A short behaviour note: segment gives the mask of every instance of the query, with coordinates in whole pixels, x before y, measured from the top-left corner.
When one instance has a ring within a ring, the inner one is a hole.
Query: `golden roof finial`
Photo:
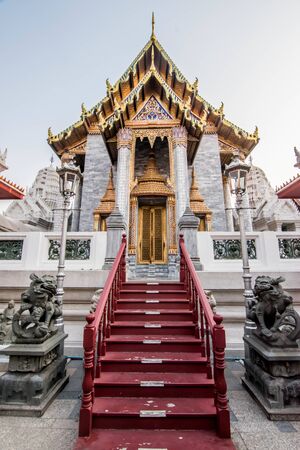
[[[53,134],[51,128],[52,127],[49,127],[48,130],[48,138],[51,139],[55,136]]]
[[[119,109],[117,110],[121,109],[121,106],[116,97],[114,97],[114,103],[115,109]]]
[[[108,91],[112,90],[112,85],[110,83],[108,77],[106,80],[106,86]]]
[[[155,71],[154,54],[154,47],[152,44],[151,53],[151,62],[150,71],[153,72]]]
[[[217,112],[219,112],[217,113],[223,116],[224,114],[224,104],[222,101],[221,104]]]
[[[151,39],[154,40],[156,39],[155,32],[155,21],[154,12],[152,12],[152,30]]]
[[[192,86],[195,91],[198,90],[198,78],[196,77],[194,82]]]
[[[259,137],[258,127],[256,125],[255,130],[253,134],[254,138],[258,139]]]
[[[83,115],[87,113],[87,110],[83,102],[81,105],[82,116]]]
[[[192,101],[191,100],[191,96],[188,96],[188,98],[186,102],[186,107],[190,109],[191,107]]]

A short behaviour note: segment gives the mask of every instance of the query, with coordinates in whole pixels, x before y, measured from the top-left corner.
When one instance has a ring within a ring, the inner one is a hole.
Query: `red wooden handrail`
[[[212,340],[213,362],[213,372],[215,383],[215,401],[217,412],[217,424],[218,434],[222,437],[230,437],[230,416],[228,407],[227,392],[227,387],[224,373],[225,367],[225,349],[226,345],[225,332],[223,325],[222,326],[223,317],[213,313],[199,279],[192,261],[184,243],[183,235],[181,233],[179,241],[180,255],[180,281],[184,283],[185,289],[187,290],[190,306],[194,314],[195,332],[196,337],[202,340],[203,348],[203,354],[206,358],[207,370],[208,377],[212,379],[211,356],[211,342]]]
[[[91,314],[86,317],[87,323],[84,329],[83,345],[84,351],[84,375],[82,387],[83,392],[79,423],[79,436],[90,436],[92,425],[92,408],[94,400],[94,376],[99,377],[101,370],[101,356],[105,355],[106,345],[106,337],[110,337],[110,326],[114,319],[114,312],[116,304],[120,294],[122,283],[126,281],[126,235],[123,233],[121,245],[98,302],[95,313]]]

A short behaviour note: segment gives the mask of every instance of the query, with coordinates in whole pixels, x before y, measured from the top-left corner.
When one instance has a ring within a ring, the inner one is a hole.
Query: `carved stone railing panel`
[[[66,244],[66,253],[65,260],[86,260],[90,259],[91,239],[67,239]],[[48,256],[48,260],[56,260],[59,258],[60,246],[60,240],[51,240],[50,238],[49,243]]]
[[[23,240],[0,240],[0,260],[21,260],[22,258],[23,244]]]
[[[278,241],[280,258],[283,259],[295,259],[300,258],[300,239],[298,238],[279,238]]]
[[[216,240],[213,240],[213,244],[214,258],[216,260],[231,260],[242,259],[241,247],[241,243],[239,239],[220,239]],[[248,239],[247,241],[248,255],[249,259],[257,259],[255,239]]]

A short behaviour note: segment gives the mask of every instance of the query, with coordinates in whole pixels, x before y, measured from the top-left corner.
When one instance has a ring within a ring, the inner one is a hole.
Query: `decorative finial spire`
[[[256,125],[255,130],[253,135],[257,140],[259,137],[259,135],[258,128]]]
[[[192,86],[195,91],[199,90],[198,89],[198,78],[196,77],[194,82]]]
[[[116,97],[114,97],[114,103],[115,109],[120,110],[121,108],[121,106]]]
[[[224,114],[224,104],[222,101],[221,104],[218,110],[218,113],[223,116]]]
[[[153,72],[155,71],[154,54],[154,47],[152,44],[151,53],[151,64],[150,71]]]
[[[112,90],[112,85],[110,83],[108,77],[106,80],[106,86],[108,91]]]
[[[155,32],[155,21],[154,12],[152,12],[152,30],[151,39],[154,40],[156,39]]]
[[[87,112],[87,110],[83,102],[81,105],[82,116],[83,114],[84,116]]]
[[[186,107],[190,109],[191,107],[192,101],[191,100],[191,96],[188,96],[188,98],[186,102]]]
[[[53,166],[54,160],[54,158],[52,154],[50,159],[51,167]]]
[[[2,153],[0,148],[0,160],[4,163],[5,163],[7,156],[7,148],[5,148],[5,149]]]
[[[50,126],[48,129],[48,138],[51,139],[52,139],[54,135],[53,134]]]
[[[300,152],[296,147],[295,145],[294,150],[296,158],[296,164],[293,166],[300,169]]]

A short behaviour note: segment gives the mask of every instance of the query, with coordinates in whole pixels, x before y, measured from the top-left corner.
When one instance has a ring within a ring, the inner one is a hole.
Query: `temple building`
[[[300,231],[300,215],[297,207],[293,200],[286,198],[278,198],[275,192],[262,169],[252,164],[247,179],[247,186],[250,210],[251,211],[253,228],[256,231]]]
[[[59,190],[59,178],[52,161],[50,166],[44,168],[38,171],[38,173],[31,187],[23,199],[13,201],[8,207],[4,213],[5,218],[19,224],[18,225],[18,230],[26,230],[29,228],[24,225],[29,225],[31,231],[49,231],[53,229],[55,211],[59,204],[61,197]]]
[[[107,80],[105,97],[91,109],[87,109],[82,103],[80,119],[65,130],[55,135],[48,129],[48,143],[63,162],[73,157],[83,173],[83,180],[76,198],[75,209],[81,212],[73,216],[72,231],[106,230],[106,220],[116,206],[121,213],[129,238],[129,255],[134,264],[140,265],[151,264],[165,265],[177,255],[178,223],[188,206],[199,220],[199,231],[233,231],[231,198],[228,181],[223,175],[225,166],[230,162],[233,153],[237,148],[243,157],[247,157],[259,141],[257,127],[253,133],[246,132],[225,118],[224,105],[216,108],[203,99],[198,90],[198,79],[192,83],[188,81],[170,58],[156,37],[153,17],[151,38],[123,75],[113,85]],[[250,220],[248,229],[252,229]]]

